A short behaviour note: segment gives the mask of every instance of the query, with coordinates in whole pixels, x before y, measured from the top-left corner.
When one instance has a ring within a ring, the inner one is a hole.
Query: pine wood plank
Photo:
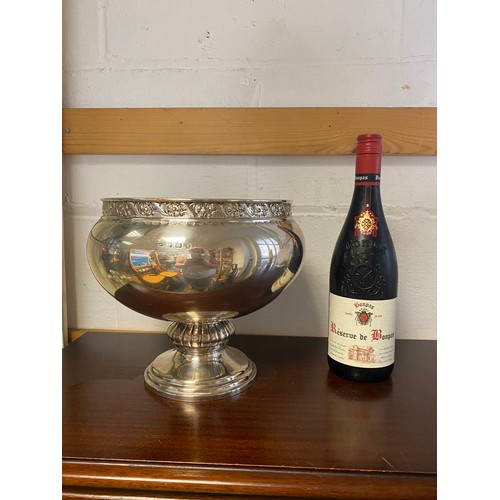
[[[321,107],[317,108],[291,107],[283,108],[63,108],[63,154],[164,154],[251,155],[352,155],[357,135],[370,132],[381,133],[384,139],[384,154],[417,155],[437,155],[437,109],[432,107],[409,108],[351,107]]]

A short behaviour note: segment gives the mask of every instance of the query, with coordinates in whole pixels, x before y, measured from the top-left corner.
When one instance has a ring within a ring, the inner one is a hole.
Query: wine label
[[[355,178],[355,185],[379,185],[381,180],[381,177],[379,173],[356,173]]]
[[[343,297],[330,293],[329,329],[328,338],[328,354],[332,359],[347,365],[364,368],[379,368],[391,365],[394,361],[396,314],[396,298],[386,300],[352,299]]]

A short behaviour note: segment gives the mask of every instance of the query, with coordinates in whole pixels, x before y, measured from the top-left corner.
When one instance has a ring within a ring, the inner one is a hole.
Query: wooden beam
[[[337,155],[352,154],[358,134],[375,132],[383,135],[384,154],[417,155],[437,155],[437,109],[432,107],[408,108],[382,108],[324,107],[314,108],[283,108],[63,108],[63,154],[172,154],[243,155]]]

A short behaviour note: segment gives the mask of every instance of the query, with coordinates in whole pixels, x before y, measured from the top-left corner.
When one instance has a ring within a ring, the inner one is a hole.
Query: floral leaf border
[[[126,218],[143,217],[195,219],[254,219],[285,218],[291,215],[291,202],[287,201],[211,201],[206,200],[176,201],[164,201],[124,199],[116,200],[108,199],[103,201],[103,207],[102,212],[104,217],[117,217]]]

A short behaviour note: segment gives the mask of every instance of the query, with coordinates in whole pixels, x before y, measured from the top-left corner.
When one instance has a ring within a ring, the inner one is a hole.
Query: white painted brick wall
[[[312,0],[222,0],[211,2],[200,0],[67,0],[63,3],[64,79],[64,107],[252,106],[436,106],[436,2],[429,0]],[[90,328],[165,330],[165,324],[130,311],[107,294],[93,278],[85,259],[85,241],[90,228],[99,217],[101,196],[287,198],[293,200],[295,217],[305,233],[307,250],[303,268],[295,283],[271,304],[249,316],[235,320],[237,331],[256,334],[326,335],[329,266],[332,250],[353,192],[354,157],[86,156],[65,157],[63,178],[69,327]],[[436,334],[436,159],[432,157],[384,157],[382,192],[385,210],[398,252],[400,276],[399,338],[434,338]]]

